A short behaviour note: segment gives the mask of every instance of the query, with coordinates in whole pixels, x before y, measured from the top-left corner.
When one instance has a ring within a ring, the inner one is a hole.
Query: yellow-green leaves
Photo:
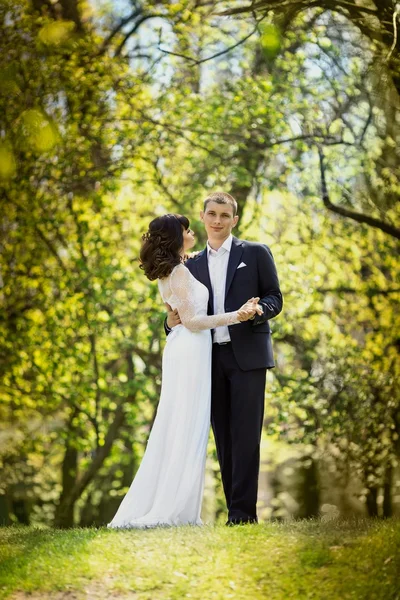
[[[45,152],[50,150],[56,145],[60,138],[58,131],[53,121],[40,109],[30,109],[23,112],[20,118],[20,132],[29,149],[41,152]]]
[[[75,28],[75,24],[71,21],[67,21],[55,21],[48,23],[41,28],[38,34],[38,40],[46,46],[59,46],[64,44],[69,41],[73,32]]]
[[[16,171],[16,163],[14,154],[12,149],[10,145],[4,142],[0,142],[0,180],[6,180],[10,179],[15,175]]]
[[[9,98],[16,95],[20,93],[20,89],[16,79],[16,70],[14,64],[11,64],[0,68],[0,94],[4,95],[5,97]]]
[[[261,33],[262,31],[260,41],[261,45],[265,54],[268,58],[272,58],[277,55],[281,47],[281,36],[278,28],[274,25],[270,24],[260,25]]]

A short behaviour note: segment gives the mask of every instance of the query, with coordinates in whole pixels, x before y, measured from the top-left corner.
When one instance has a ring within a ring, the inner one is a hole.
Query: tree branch
[[[272,10],[288,8],[296,6],[298,7],[298,11],[305,10],[315,6],[319,6],[327,9],[328,10],[335,10],[335,7],[340,7],[348,10],[352,9],[367,14],[377,16],[377,11],[373,9],[355,4],[350,2],[342,1],[333,3],[328,1],[315,0],[311,1],[307,0],[289,0],[282,2],[278,0],[262,0],[243,7],[239,7],[226,10],[220,13],[214,13],[218,16],[229,16],[246,13],[253,12],[260,10]]]
[[[400,9],[398,5],[393,13],[393,21],[392,19],[393,27],[393,42],[389,52],[385,60],[388,63],[397,45],[398,34],[397,29],[397,18]]]
[[[121,20],[119,24],[115,27],[105,39],[100,49],[99,54],[104,53],[107,48],[112,40],[122,28],[130,22],[141,14],[141,10],[137,9],[129,15]]]
[[[373,217],[335,205],[331,202],[328,193],[325,172],[324,157],[323,152],[320,146],[318,146],[318,147],[321,181],[321,185],[322,199],[325,207],[329,210],[335,213],[360,223],[366,224],[374,228],[379,229],[395,238],[400,240],[400,229]]]
[[[156,182],[167,196],[170,199],[171,203],[178,207],[181,206],[180,202],[174,197],[167,186],[164,182],[163,178],[158,165],[159,159],[157,159],[148,161],[152,166],[154,170],[155,176],[155,180]]]
[[[165,50],[161,48],[159,42],[158,49],[165,54],[176,56],[192,62],[193,66],[199,65],[226,54],[237,47],[241,45],[245,42],[257,32],[259,23],[267,16],[265,15],[256,21],[257,23],[254,29],[248,34],[240,40],[231,46],[206,58],[198,60],[191,57],[170,51]]]
[[[123,39],[118,46],[115,52],[116,57],[120,55],[126,43],[131,36],[137,31],[141,24],[147,20],[152,18],[163,17],[163,14],[147,14],[149,15],[144,15],[138,19],[134,25],[125,35]]]
[[[320,288],[316,289],[316,291],[323,294],[328,293],[340,294],[341,293],[356,294],[360,295],[360,290],[352,288],[345,286],[340,286],[336,288]],[[373,288],[362,292],[367,296],[374,296],[378,295],[383,296],[388,296],[392,294],[400,293],[400,288],[390,289],[385,290],[383,289]]]

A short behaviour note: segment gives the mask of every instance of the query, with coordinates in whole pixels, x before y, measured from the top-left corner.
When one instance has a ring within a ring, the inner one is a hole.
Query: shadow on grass
[[[400,529],[398,520],[365,519],[339,520],[326,523],[320,522],[317,531],[312,523],[304,528],[302,533],[309,534],[301,538],[297,556],[297,569],[303,573],[302,580],[308,589],[315,589],[315,599],[344,600],[350,598],[357,598],[357,600],[400,600],[400,582],[399,578],[400,556]]]
[[[94,529],[73,529],[67,530],[45,529],[20,526],[13,526],[0,529],[0,542],[2,547],[0,551],[0,597],[4,598],[14,591],[19,589],[30,590],[37,589],[38,585],[46,587],[46,581],[48,577],[48,588],[52,589],[56,578],[59,589],[68,583],[68,569],[64,569],[63,566],[82,557],[82,551],[101,531]]]

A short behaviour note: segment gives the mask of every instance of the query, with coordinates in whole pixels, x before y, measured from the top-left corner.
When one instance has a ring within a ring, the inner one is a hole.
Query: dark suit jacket
[[[250,297],[260,297],[260,304],[263,309],[263,316],[256,315],[254,320],[230,326],[229,329],[234,355],[241,369],[246,370],[274,367],[270,325],[268,321],[279,314],[282,309],[283,302],[275,265],[271,251],[266,245],[250,242],[233,237],[227,272],[225,296],[225,311],[230,312],[239,309]],[[208,267],[207,250],[205,249],[195,257],[187,261],[186,265],[193,275],[209,289],[209,296],[208,313],[213,315],[213,294]],[[245,263],[245,267],[237,268],[241,263]]]
[[[283,301],[275,265],[271,251],[266,245],[237,239],[233,237],[232,246],[228,263],[225,296],[225,312],[238,310],[250,297],[260,297],[259,303],[263,309],[263,315],[256,315],[254,320],[241,323],[229,327],[233,352],[240,368],[244,371],[261,368],[270,368],[275,367],[272,347],[270,326],[268,321],[279,314],[282,309]],[[209,291],[208,314],[213,314],[213,294],[208,267],[207,248],[193,258],[186,261],[186,265],[195,278],[205,285]],[[242,261],[246,266],[238,269]]]

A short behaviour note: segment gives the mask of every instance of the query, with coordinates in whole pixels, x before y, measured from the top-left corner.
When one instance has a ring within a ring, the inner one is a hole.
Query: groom
[[[221,470],[223,486],[228,509],[228,525],[257,522],[256,508],[260,457],[260,444],[263,420],[266,370],[274,366],[269,320],[282,311],[282,297],[273,257],[268,247],[262,244],[236,239],[231,233],[238,221],[236,200],[225,192],[215,192],[206,198],[201,216],[208,238],[207,247],[196,256],[185,263],[190,272],[209,289],[208,314],[217,314],[236,310],[251,297],[259,297],[263,315],[256,314],[249,320],[238,325],[218,327],[213,332],[211,421]],[[166,331],[180,323],[179,315],[167,305],[168,313]]]

